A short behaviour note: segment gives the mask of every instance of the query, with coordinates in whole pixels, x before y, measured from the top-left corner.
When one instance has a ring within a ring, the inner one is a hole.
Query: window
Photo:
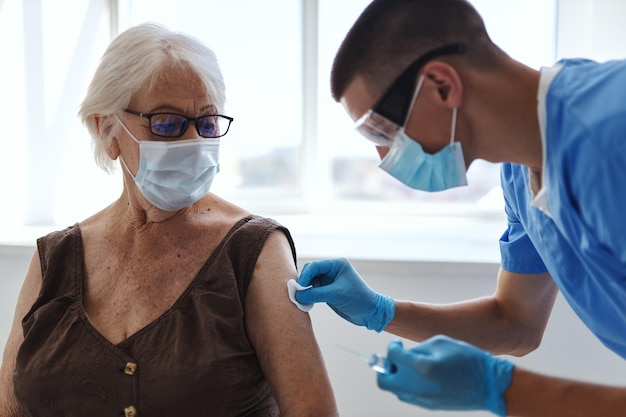
[[[469,170],[470,187],[432,194],[409,190],[377,168],[378,160],[374,148],[354,132],[353,125],[341,106],[330,98],[328,77],[331,63],[340,41],[369,0],[237,0],[227,1],[159,0],[28,0],[0,0],[0,53],[11,60],[0,67],[1,113],[5,122],[10,121],[11,131],[3,140],[11,154],[0,167],[4,205],[0,205],[0,216],[8,226],[27,224],[69,224],[90,215],[117,197],[121,190],[120,172],[111,176],[100,171],[93,162],[88,134],[76,116],[87,86],[112,32],[146,20],[160,21],[171,28],[197,36],[216,52],[228,87],[226,113],[236,118],[222,144],[221,171],[214,183],[214,191],[236,203],[261,214],[304,213],[374,213],[433,214],[500,213],[502,208],[497,165],[476,161]],[[568,36],[580,35],[570,23],[623,14],[623,10],[606,11],[610,1],[553,2],[542,0],[475,0],[471,3],[482,13],[491,36],[507,53],[534,68],[554,62],[557,47],[572,56],[576,44],[556,37],[558,9],[559,30],[567,29]],[[597,44],[612,46],[600,37],[584,43],[587,56]],[[614,32],[599,31],[590,23],[582,26],[600,36],[615,36]]]
[[[3,197],[0,212],[5,233],[24,224],[46,224],[74,222],[110,203],[118,191],[109,185],[112,179],[96,168],[90,155],[90,143],[85,130],[75,116],[97,62],[109,41],[108,0],[76,2],[70,0],[36,1],[0,0],[0,55],[4,58],[0,70],[0,112],[5,133],[2,142],[6,148],[0,170]]]
[[[501,211],[498,165],[478,161],[470,169],[470,186],[434,194],[410,190],[379,169],[377,155],[373,147],[354,132],[353,124],[340,105],[330,98],[328,81],[332,60],[342,38],[369,0],[264,1],[203,2],[179,1],[173,9],[171,0],[130,0],[121,8],[122,22],[127,26],[150,20],[159,21],[171,27],[197,36],[216,51],[226,78],[229,102],[228,111],[237,117],[236,123],[223,144],[223,168],[214,184],[217,192],[248,207],[260,207],[275,212],[350,212],[354,210],[376,213],[393,206],[395,211],[410,213],[420,203],[422,212],[447,210],[454,212],[468,208]],[[520,12],[530,8],[528,4],[523,7],[514,1],[482,1],[475,4],[507,25],[495,28],[508,35],[511,21],[519,22]],[[554,54],[552,40],[545,47],[528,49],[523,42],[529,40],[521,24],[515,34],[502,37],[509,48],[523,48],[525,61],[550,62]],[[534,23],[536,39],[553,39],[553,5],[548,2],[536,0],[534,13],[524,13]],[[215,16],[206,24],[207,15]],[[259,108],[269,110],[270,117]]]
[[[305,157],[301,150],[303,139],[303,6],[301,2],[280,0],[247,1],[141,0],[120,1],[120,30],[147,21],[157,21],[172,29],[193,35],[215,51],[226,83],[226,113],[235,118],[228,133],[221,142],[220,157],[220,172],[212,184],[212,191],[249,209],[290,212],[304,210],[301,184]]]

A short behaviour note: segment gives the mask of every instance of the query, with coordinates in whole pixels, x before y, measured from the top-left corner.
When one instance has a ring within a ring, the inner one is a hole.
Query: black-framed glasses
[[[151,133],[159,137],[172,138],[178,138],[184,135],[190,123],[195,123],[196,129],[199,135],[205,138],[218,138],[224,136],[228,132],[230,125],[234,118],[228,116],[217,114],[206,115],[194,118],[179,114],[166,112],[152,113],[151,114],[139,112],[125,108],[124,112],[148,119]]]
[[[391,146],[398,130],[405,125],[413,100],[416,87],[416,78],[418,73],[427,62],[437,57],[446,55],[461,54],[467,50],[464,43],[455,43],[446,45],[432,50],[419,57],[402,72],[374,104],[371,109],[356,122],[356,129],[365,137],[380,146]]]

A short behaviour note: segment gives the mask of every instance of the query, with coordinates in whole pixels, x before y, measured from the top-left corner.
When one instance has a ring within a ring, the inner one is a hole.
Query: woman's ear
[[[116,160],[120,154],[120,148],[118,138],[112,135],[112,126],[109,118],[104,116],[96,115],[94,118],[96,129],[98,133],[99,138],[105,142],[104,145],[106,151],[108,155],[112,160]]]
[[[458,108],[461,104],[463,96],[463,87],[460,76],[454,67],[442,61],[431,61],[425,65],[423,72],[424,76],[435,84],[440,101],[450,108]]]

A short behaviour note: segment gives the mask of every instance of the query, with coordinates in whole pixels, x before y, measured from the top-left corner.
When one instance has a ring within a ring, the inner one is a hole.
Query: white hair
[[[126,30],[113,40],[106,50],[94,75],[80,109],[79,114],[92,137],[94,153],[97,165],[109,173],[115,165],[107,153],[108,146],[120,129],[113,116],[119,116],[128,105],[133,95],[146,86],[150,89],[165,70],[173,68],[190,69],[198,76],[217,111],[222,113],[225,101],[225,88],[223,78],[214,52],[195,38],[185,34],[171,31],[162,25],[154,23],[145,23]],[[100,124],[95,123],[98,115]]]

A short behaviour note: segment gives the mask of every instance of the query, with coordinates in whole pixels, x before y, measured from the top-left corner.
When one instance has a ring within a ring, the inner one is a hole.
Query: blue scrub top
[[[545,101],[546,115],[543,185],[546,190],[549,216],[532,205],[528,167],[516,164],[503,164],[501,172],[508,226],[500,241],[503,269],[518,273],[538,273],[548,271],[575,312],[591,330],[607,347],[626,359],[626,61],[612,61],[601,64],[587,60],[565,60],[560,62],[563,66],[550,85]]]

